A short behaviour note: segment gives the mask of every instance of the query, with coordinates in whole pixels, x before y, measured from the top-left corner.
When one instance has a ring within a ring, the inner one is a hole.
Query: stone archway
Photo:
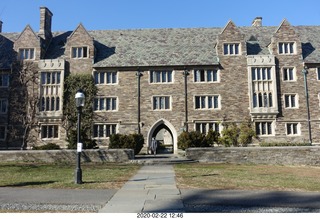
[[[173,148],[173,152],[174,154],[177,153],[177,133],[173,125],[168,121],[164,119],[160,119],[151,126],[151,128],[148,133],[147,140],[148,145],[152,144],[151,143],[152,137],[156,137],[156,136],[159,132],[163,130],[164,140],[165,141],[170,142],[170,137],[172,142]]]

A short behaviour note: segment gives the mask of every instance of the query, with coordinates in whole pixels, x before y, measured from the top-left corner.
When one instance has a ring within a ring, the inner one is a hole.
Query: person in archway
[[[153,136],[150,147],[151,153],[152,154],[156,155],[157,146],[157,142],[155,138]]]

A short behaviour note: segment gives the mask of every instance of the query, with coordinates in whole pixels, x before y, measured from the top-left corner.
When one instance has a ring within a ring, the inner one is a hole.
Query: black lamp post
[[[84,105],[85,100],[85,96],[82,90],[80,89],[79,89],[76,94],[75,97],[76,105],[78,114],[77,115],[78,119],[77,126],[77,167],[75,171],[75,183],[78,184],[82,184],[82,177],[81,162],[81,158],[82,146],[80,134],[81,118],[82,108]]]

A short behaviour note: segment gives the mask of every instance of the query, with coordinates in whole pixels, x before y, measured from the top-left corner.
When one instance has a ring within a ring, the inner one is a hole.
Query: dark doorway
[[[159,125],[154,131],[152,135],[152,138],[155,138],[157,142],[158,146],[157,149],[157,153],[162,154],[173,153],[173,135],[170,129],[164,124],[159,124]]]

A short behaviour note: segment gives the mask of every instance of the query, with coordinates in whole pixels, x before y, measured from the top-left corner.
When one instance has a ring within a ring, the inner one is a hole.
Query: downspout
[[[308,129],[309,139],[309,143],[312,144],[311,127],[310,116],[309,99],[308,89],[307,82],[307,75],[308,73],[307,68],[305,65],[302,71],[302,72],[304,75],[304,83],[305,91],[306,101],[307,113]]]
[[[188,101],[187,86],[187,77],[189,74],[190,73],[186,70],[185,69],[183,73],[184,79],[184,91],[185,101],[184,99],[185,105],[185,116],[184,127],[186,132],[188,132]]]
[[[13,80],[13,65],[11,62],[10,67],[10,72],[8,88],[9,91],[8,94],[7,113],[7,126],[5,132],[6,130],[5,137],[6,140],[5,141],[6,149],[9,149],[9,142],[8,135],[9,131],[8,130],[10,126],[11,121],[10,118],[11,118],[10,114],[11,110],[10,111],[11,105],[11,97],[10,93],[11,95],[10,89],[11,91],[11,83]]]
[[[141,97],[140,86],[140,79],[142,75],[142,74],[139,70],[139,68],[137,72],[136,71],[137,83],[137,122],[138,134],[141,134],[141,129],[140,125],[141,121],[141,105],[140,101]]]

